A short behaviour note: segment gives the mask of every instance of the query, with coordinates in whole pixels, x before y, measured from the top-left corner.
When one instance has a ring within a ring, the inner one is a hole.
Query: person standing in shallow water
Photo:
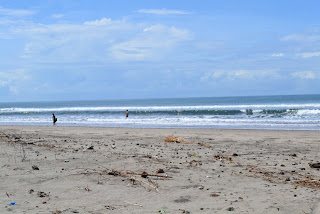
[[[126,118],[128,118],[129,114],[128,110],[126,110]]]
[[[52,116],[54,126],[57,121],[57,119],[53,113]]]

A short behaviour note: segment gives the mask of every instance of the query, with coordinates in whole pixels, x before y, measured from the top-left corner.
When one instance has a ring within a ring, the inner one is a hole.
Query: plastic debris
[[[160,210],[157,212],[162,213],[166,213],[166,211],[164,210]]]
[[[16,202],[11,202],[10,205],[16,205]]]

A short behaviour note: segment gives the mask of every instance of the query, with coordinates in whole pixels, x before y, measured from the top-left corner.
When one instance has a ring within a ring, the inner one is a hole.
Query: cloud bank
[[[163,9],[141,9],[137,12],[142,13],[148,14],[161,15],[184,15],[191,14],[191,12],[189,12],[181,10],[177,10]]]

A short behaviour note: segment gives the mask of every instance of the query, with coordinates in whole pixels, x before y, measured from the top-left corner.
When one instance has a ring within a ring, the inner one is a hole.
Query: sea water
[[[320,95],[288,95],[286,96],[259,96],[237,97],[216,97],[194,98],[147,99],[110,100],[90,101],[68,101],[46,102],[30,102],[0,103],[0,125],[52,125],[52,113],[54,113],[58,119],[56,126],[91,126],[114,127],[170,128],[219,128],[242,129],[274,129],[297,130],[320,130]],[[127,109],[129,113],[128,119],[125,113]]]

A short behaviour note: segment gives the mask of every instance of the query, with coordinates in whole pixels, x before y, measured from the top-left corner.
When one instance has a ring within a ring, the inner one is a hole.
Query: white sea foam
[[[320,108],[320,104],[315,103],[313,104],[285,104],[251,105],[204,105],[194,106],[196,105],[190,106],[126,106],[106,107],[102,106],[90,107],[72,107],[50,108],[1,108],[0,112],[8,112],[12,113],[16,112],[20,113],[27,112],[82,112],[89,111],[87,112],[108,111],[124,111],[128,109],[130,111],[167,111],[178,110],[176,111],[183,110],[239,110],[244,111],[247,109],[251,109],[257,112],[257,110],[268,109],[315,109]]]
[[[312,110],[308,109],[304,109],[302,110],[298,110],[297,115],[320,115],[320,109],[310,109]]]
[[[302,118],[295,119],[291,118],[287,119],[282,118],[280,119],[269,119],[271,118],[263,119],[237,118],[211,118],[207,117],[203,118],[193,117],[174,117],[168,118],[154,117],[150,118],[146,117],[134,118],[111,118],[101,117],[97,118],[93,117],[92,118],[79,116],[73,117],[68,116],[64,117],[60,117],[58,121],[58,125],[70,125],[101,126],[144,127],[224,127],[247,128],[276,128],[305,129],[320,129],[320,120],[300,119]],[[46,117],[6,117],[0,117],[0,124],[31,124],[48,125],[52,123],[51,119]]]

